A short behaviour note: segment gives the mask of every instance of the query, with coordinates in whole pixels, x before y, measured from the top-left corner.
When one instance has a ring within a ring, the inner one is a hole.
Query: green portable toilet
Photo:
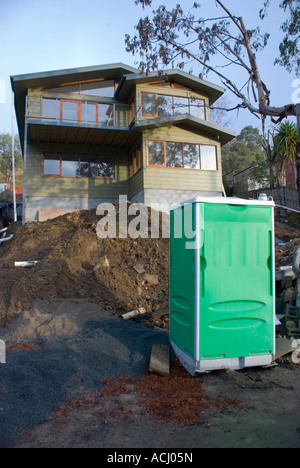
[[[239,369],[247,367],[271,365],[275,357],[275,268],[274,233],[274,201],[255,201],[221,197],[205,198],[197,198],[171,206],[170,211],[170,341],[178,358],[187,370],[192,374],[220,369]]]

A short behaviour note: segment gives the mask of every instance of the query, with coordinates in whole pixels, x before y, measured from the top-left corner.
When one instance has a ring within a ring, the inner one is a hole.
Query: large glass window
[[[115,178],[115,169],[114,158],[107,156],[75,154],[57,153],[44,153],[44,167],[43,176],[50,176],[73,177],[81,177],[94,178],[98,177],[103,178]]]
[[[108,81],[89,83],[82,83],[80,86],[80,94],[96,96],[103,97],[114,97],[115,89],[115,85],[114,81],[110,80]]]
[[[57,92],[64,93],[79,94],[79,85],[67,85],[65,86],[60,86],[56,87],[44,88],[46,92],[54,92],[59,93]]]
[[[98,104],[98,114],[99,112],[98,123],[101,125],[109,126],[113,126],[114,124],[114,107],[113,105],[105,104]]]
[[[174,115],[183,114],[188,114],[189,112],[189,102],[188,98],[180,97],[174,97]]]
[[[48,92],[62,93],[79,94],[95,96],[104,97],[114,97],[115,89],[115,84],[114,80],[103,80],[105,81],[88,82],[69,85],[62,85],[51,87],[45,87],[42,89]]]
[[[45,153],[44,160],[44,175],[60,176],[60,153]]]
[[[149,147],[148,145],[149,153],[149,164],[152,165],[164,166],[165,164],[164,149],[164,142],[161,142],[149,141]]]
[[[115,176],[115,170],[112,158],[107,156],[103,156],[98,158],[98,162],[97,167],[98,172],[97,176],[99,177],[108,178],[114,178]]]
[[[215,146],[210,146],[202,145],[200,146],[201,162],[201,169],[208,170],[215,170],[217,169],[216,148]]]
[[[150,94],[142,93],[142,114],[146,116],[156,116],[157,114],[156,94]]]
[[[43,99],[42,104],[42,114],[45,119],[54,120],[59,120],[60,118],[60,101],[55,99]]]
[[[78,155],[68,154],[62,154],[61,171],[61,176],[66,177],[78,177],[79,175],[79,157]]]
[[[166,166],[169,167],[183,167],[183,150],[182,143],[177,143],[167,142],[166,145]]]
[[[80,155],[80,177],[88,177],[93,178],[97,177],[97,157],[92,155]]]
[[[97,114],[98,113],[97,108],[97,103],[84,103],[86,102],[82,103],[82,121],[83,123],[92,124],[96,124],[98,123]]]
[[[204,100],[194,99],[191,98],[190,101],[190,113],[191,115],[201,119],[205,120],[205,102]]]
[[[171,96],[163,95],[159,95],[158,94],[156,103],[157,105],[157,112],[159,117],[169,116],[173,115],[173,97]]]
[[[161,117],[174,115],[189,114],[201,119],[205,119],[205,100],[196,98],[149,93],[141,92],[141,99],[142,115],[148,117]]]
[[[184,166],[185,168],[194,169],[200,169],[199,147],[199,145],[193,144],[192,144],[185,144],[184,147]]]
[[[78,102],[74,101],[61,101],[61,119],[62,121],[73,122],[78,122]]]
[[[172,168],[196,169],[199,170],[217,170],[217,150],[216,146],[182,143],[155,141],[148,141],[148,151],[149,155],[148,162],[149,166],[158,166]]]

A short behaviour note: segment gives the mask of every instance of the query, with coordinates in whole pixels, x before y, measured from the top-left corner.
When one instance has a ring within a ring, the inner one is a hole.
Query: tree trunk
[[[273,161],[269,159],[268,163],[269,165],[269,179],[270,189],[274,189],[275,184],[274,175],[274,165]]]

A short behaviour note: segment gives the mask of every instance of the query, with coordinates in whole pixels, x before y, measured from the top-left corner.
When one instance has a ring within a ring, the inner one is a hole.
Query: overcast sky
[[[120,62],[133,66],[139,58],[126,52],[124,39],[126,33],[133,35],[135,23],[149,11],[136,6],[133,0],[51,0],[0,0],[0,16],[1,20],[0,37],[1,48],[0,71],[0,132],[11,132],[11,110],[12,104],[10,76],[44,71],[106,64]],[[284,17],[283,10],[278,7],[279,0],[272,0],[268,18],[263,22],[257,17],[264,0],[224,0],[225,4],[238,16],[243,16],[249,29],[260,25],[263,31],[271,33],[270,43],[266,50],[258,56],[258,60],[262,77],[271,92],[271,104],[276,106],[292,102],[296,76],[273,64],[278,52],[279,41],[283,34],[279,29]],[[238,116],[236,112],[230,113],[231,121],[230,127],[237,132],[247,125],[260,126],[259,121],[251,116],[247,110],[241,110]],[[206,7],[201,16],[210,16],[215,10],[215,0],[197,0]],[[180,1],[154,0],[153,6],[157,8],[161,3],[171,8]],[[210,75],[209,80],[217,84],[221,84],[215,75]],[[182,5],[191,5],[195,0],[183,0]],[[229,93],[227,98],[232,99]],[[235,74],[232,78],[238,78]],[[298,84],[300,90],[300,80]]]

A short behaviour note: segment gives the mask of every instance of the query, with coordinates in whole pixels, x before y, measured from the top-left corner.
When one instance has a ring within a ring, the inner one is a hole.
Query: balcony
[[[91,97],[89,100],[83,99],[78,96],[55,98],[43,95],[44,96],[29,97],[26,115],[26,121],[28,125],[28,139],[29,143],[59,143],[72,144],[128,146],[133,143],[135,136],[130,128],[134,121],[134,111],[132,106],[116,102],[112,100],[95,98]]]
[[[28,121],[38,121],[50,124],[63,124],[87,126],[108,127],[118,127],[122,128],[129,127],[134,117],[131,106],[115,102],[100,102],[92,100],[85,100],[73,98],[50,98],[41,96],[37,98],[31,99],[28,108],[27,117]]]

